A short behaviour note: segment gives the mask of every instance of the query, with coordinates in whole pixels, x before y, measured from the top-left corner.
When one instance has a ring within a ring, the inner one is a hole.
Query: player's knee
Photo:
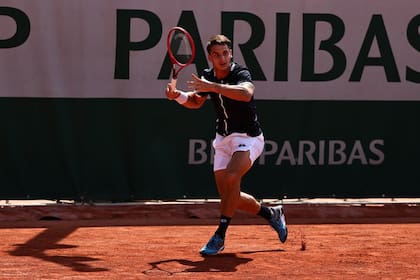
[[[232,170],[227,170],[224,175],[222,181],[223,179],[224,185],[230,186],[234,186],[239,185],[241,178],[241,177],[239,173]]]

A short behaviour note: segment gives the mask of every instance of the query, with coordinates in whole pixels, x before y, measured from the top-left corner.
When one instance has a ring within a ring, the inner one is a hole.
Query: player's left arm
[[[235,100],[249,102],[254,94],[255,87],[251,81],[244,81],[239,83],[235,85],[221,84],[209,81],[204,78],[200,78],[193,74],[192,76],[192,80],[188,82],[190,88],[195,90],[198,92],[214,92]]]
[[[197,109],[202,107],[207,98],[207,95],[201,95],[196,91],[185,92],[177,89],[173,87],[171,83],[168,83],[167,87],[165,92],[168,99],[170,100],[174,100],[176,101],[183,106],[190,109]]]

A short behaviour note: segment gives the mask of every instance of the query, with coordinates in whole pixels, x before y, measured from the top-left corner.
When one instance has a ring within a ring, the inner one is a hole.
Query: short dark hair
[[[229,47],[230,50],[232,48],[232,44],[230,39],[224,35],[219,34],[213,36],[208,40],[206,48],[208,53],[210,53],[211,49],[214,45],[225,45]]]

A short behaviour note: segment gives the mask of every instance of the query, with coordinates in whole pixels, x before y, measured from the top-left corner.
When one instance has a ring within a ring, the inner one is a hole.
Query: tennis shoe
[[[224,250],[224,239],[218,235],[216,234],[214,234],[210,239],[206,245],[202,247],[201,251],[200,249],[200,254],[205,255],[215,255],[220,252]]]
[[[283,243],[286,241],[288,234],[288,229],[287,229],[285,217],[283,208],[280,204],[279,206],[271,207],[270,208],[272,215],[271,220],[270,218],[269,222],[272,228],[276,231],[281,242]]]

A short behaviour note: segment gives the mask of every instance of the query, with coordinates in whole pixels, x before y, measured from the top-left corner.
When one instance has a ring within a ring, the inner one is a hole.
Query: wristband
[[[180,90],[177,90],[178,93],[179,91],[179,96],[177,98],[173,99],[180,104],[183,104],[187,102],[188,100],[189,95],[187,93]]]

